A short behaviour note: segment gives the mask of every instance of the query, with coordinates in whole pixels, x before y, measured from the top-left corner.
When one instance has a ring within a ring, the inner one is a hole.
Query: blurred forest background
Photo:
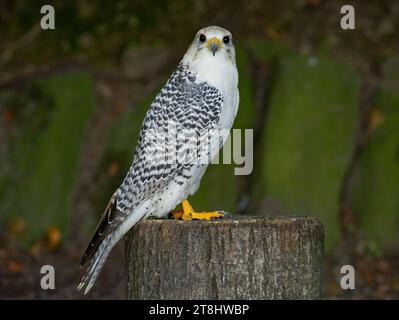
[[[394,0],[380,1],[334,1],[312,0],[277,1],[241,0],[190,1],[186,0],[53,1],[0,1],[0,298],[83,298],[75,289],[80,277],[79,257],[113,191],[117,188],[130,164],[138,131],[149,104],[182,57],[197,30],[206,25],[218,24],[232,31],[237,49],[241,101],[235,128],[254,128],[254,172],[248,176],[234,176],[233,165],[211,165],[204,177],[202,187],[192,200],[201,209],[221,208],[234,213],[265,216],[282,215],[312,215],[320,217],[326,232],[325,298],[399,298],[399,2]],[[114,251],[89,298],[126,298],[123,242]],[[356,290],[348,292],[339,289],[340,267],[351,263],[356,269]],[[40,288],[40,266],[52,264],[56,271],[56,290],[44,291]],[[356,12],[356,30],[340,29],[340,7],[345,4],[354,5]],[[55,30],[42,30],[40,9],[46,3],[55,7]]]

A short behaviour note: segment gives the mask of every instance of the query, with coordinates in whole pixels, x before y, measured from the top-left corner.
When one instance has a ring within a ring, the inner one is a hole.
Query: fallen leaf
[[[50,250],[55,250],[59,247],[62,237],[60,230],[56,227],[54,226],[52,226],[48,228],[47,235],[47,244]]]
[[[22,263],[14,260],[10,260],[8,261],[7,262],[7,266],[8,270],[12,273],[20,273],[22,270]]]

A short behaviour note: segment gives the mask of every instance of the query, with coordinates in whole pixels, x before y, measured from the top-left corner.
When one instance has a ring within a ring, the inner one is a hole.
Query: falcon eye
[[[204,34],[200,34],[199,39],[200,42],[203,43],[206,41],[206,36]]]
[[[226,45],[227,44],[230,42],[230,37],[229,36],[225,36],[223,39],[223,41]]]

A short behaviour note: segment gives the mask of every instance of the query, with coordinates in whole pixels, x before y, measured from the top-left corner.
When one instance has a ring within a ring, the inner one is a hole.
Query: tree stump
[[[144,220],[137,224],[126,236],[126,250],[129,299],[318,299],[322,297],[322,272],[324,241],[324,228],[316,217],[280,218],[238,218],[210,221]]]

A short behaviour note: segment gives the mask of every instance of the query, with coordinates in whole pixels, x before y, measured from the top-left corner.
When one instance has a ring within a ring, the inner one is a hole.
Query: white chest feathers
[[[213,56],[211,55],[203,55],[192,61],[191,60],[188,68],[197,75],[197,81],[200,82],[205,81],[216,88],[222,93],[224,100],[220,122],[220,126],[223,128],[230,129],[231,127],[237,112],[239,102],[238,81],[238,74],[235,62],[220,55]]]

